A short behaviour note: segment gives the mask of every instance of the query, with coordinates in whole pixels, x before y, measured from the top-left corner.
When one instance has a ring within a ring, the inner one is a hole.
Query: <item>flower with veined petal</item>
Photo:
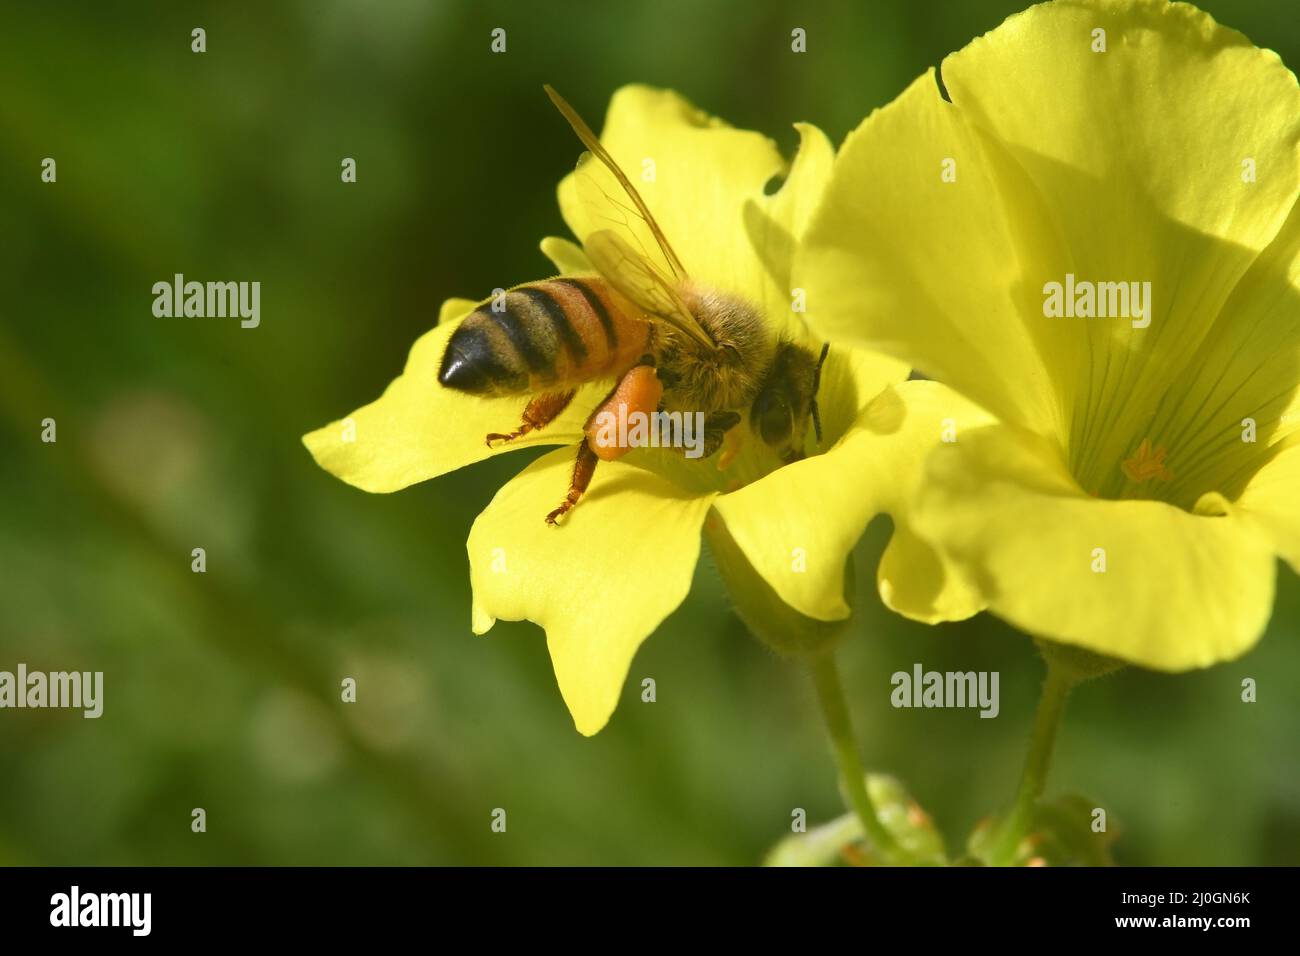
[[[999,420],[931,456],[908,520],[996,613],[1031,634],[1151,668],[1179,671],[1237,657],[1256,643],[1270,616],[1278,555],[1300,571],[1300,87],[1279,59],[1190,5],[1152,0],[1071,0],[1032,7],[942,62],[942,90],[932,70],[852,133],[838,156],[826,198],[806,237],[809,316],[820,333],[895,354],[984,407]],[[1100,283],[1127,283],[1131,297],[1151,283],[1144,315],[1117,316],[1119,286],[1108,287],[1104,313]],[[1050,298],[1079,279],[1078,308],[1056,309]]]
[[[542,521],[564,494],[585,418],[609,389],[609,381],[588,384],[556,421],[505,446],[485,447],[484,436],[517,423],[525,398],[475,398],[438,385],[438,369],[450,335],[476,303],[456,298],[444,304],[438,325],[415,343],[405,369],[379,399],[303,439],[320,466],[364,491],[391,492],[517,447],[550,444],[571,446],[543,455],[502,488],[475,522],[469,536],[474,632],[482,634],[498,619],[531,620],[544,627],[559,687],[580,732],[592,735],[608,722],[638,645],[679,605],[689,590],[706,521],[727,556],[728,584],[748,573],[792,614],[816,623],[848,618],[843,579],[847,556],[874,514],[896,510],[926,448],[938,440],[945,418],[973,425],[983,414],[935,383],[905,382],[906,368],[898,361],[832,344],[821,378],[822,451],[786,466],[753,437],[724,472],[710,459],[690,461],[667,449],[636,448],[619,460],[599,464],[589,490],[559,529]],[[630,85],[614,94],[601,142],[624,169],[639,170],[652,157],[657,172],[636,185],[694,281],[744,298],[759,307],[774,331],[817,349],[791,302],[802,267],[798,240],[829,174],[834,152],[821,131],[801,123],[798,158],[788,167],[771,141],[708,117],[671,92]],[[881,572],[901,596],[952,617],[970,613],[964,594],[932,588],[943,575],[930,572],[916,583],[903,572],[910,566],[937,568],[938,560],[899,523]],[[560,212],[579,241],[598,227],[570,175],[559,187]],[[548,238],[541,247],[563,275],[593,272],[579,245]],[[751,628],[774,627],[780,612],[750,615]],[[786,173],[785,183],[772,195],[764,191],[770,180]]]

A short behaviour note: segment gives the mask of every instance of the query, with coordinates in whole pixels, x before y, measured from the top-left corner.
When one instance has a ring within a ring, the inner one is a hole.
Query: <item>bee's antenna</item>
[[[821,370],[829,352],[829,342],[823,344],[814,373],[813,386],[813,397],[810,408],[817,440],[819,447],[822,439],[822,431],[818,404],[816,399],[816,395],[820,385]]]
[[[815,395],[818,389],[820,382],[820,376],[822,367],[827,357],[829,349],[829,342],[823,344],[815,370],[814,377],[813,390]]]

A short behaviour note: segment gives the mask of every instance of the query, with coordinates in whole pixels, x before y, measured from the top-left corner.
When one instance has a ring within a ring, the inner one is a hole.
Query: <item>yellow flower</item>
[[[1000,423],[959,435],[955,454],[932,455],[910,519],[917,530],[978,589],[991,610],[1030,633],[1152,668],[1178,671],[1237,657],[1257,641],[1270,616],[1278,555],[1300,570],[1300,91],[1280,59],[1184,3],[1074,0],[1032,7],[943,61],[940,82],[931,70],[851,135],[838,156],[825,203],[806,237],[810,315],[818,332],[898,356],[992,412]]]
[[[818,392],[826,451],[784,467],[762,441],[751,438],[724,472],[713,458],[692,461],[673,450],[638,448],[616,461],[601,461],[588,491],[558,529],[542,521],[565,494],[584,420],[609,389],[609,380],[585,386],[557,421],[507,446],[486,447],[483,436],[515,425],[526,398],[475,398],[438,385],[438,368],[451,332],[476,303],[457,299],[444,304],[438,325],[415,343],[404,371],[379,399],[303,439],[320,466],[365,491],[390,492],[513,448],[549,444],[569,446],[539,457],[499,491],[471,529],[468,545],[473,591],[473,631],[482,635],[498,619],[534,621],[544,627],[559,687],[580,732],[592,735],[608,722],[638,645],[679,605],[689,590],[706,520],[726,547],[734,544],[745,561],[729,561],[732,581],[752,569],[792,611],[820,622],[848,617],[843,585],[846,558],[872,516],[901,500],[900,462],[920,462],[923,446],[938,440],[941,418],[976,416],[969,405],[933,383],[904,383],[906,368],[895,360],[832,345]],[[814,349],[820,346],[793,311],[801,266],[797,242],[828,177],[834,152],[819,129],[799,124],[801,143],[795,163],[787,165],[771,141],[705,115],[671,92],[630,85],[614,94],[601,143],[628,172],[694,281],[744,298],[758,306],[774,330]],[[573,174],[559,185],[560,212],[579,241],[608,224],[581,197]],[[594,272],[579,245],[551,237],[541,247],[563,275]],[[897,589],[954,615],[973,613],[931,580],[919,588],[902,579]],[[898,535],[887,566],[905,551],[937,560],[909,535]],[[583,166],[608,194],[619,192],[602,167]],[[768,183],[783,174],[786,182],[769,195]],[[648,233],[637,237],[644,249],[656,248]]]

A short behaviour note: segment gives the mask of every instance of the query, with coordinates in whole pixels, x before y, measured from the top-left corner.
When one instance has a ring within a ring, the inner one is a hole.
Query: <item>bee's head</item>
[[[783,341],[778,344],[772,367],[751,407],[750,422],[753,431],[787,463],[803,458],[803,449],[808,423],[812,422],[818,444],[821,440],[821,423],[816,397],[820,382],[821,369],[830,346],[824,344],[817,359],[810,351],[789,341]]]

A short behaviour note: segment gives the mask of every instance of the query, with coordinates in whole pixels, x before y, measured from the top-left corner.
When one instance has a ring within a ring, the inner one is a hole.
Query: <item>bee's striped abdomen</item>
[[[450,339],[438,374],[441,384],[471,394],[502,395],[536,392],[563,385],[575,385],[629,368],[645,353],[651,327],[598,277],[565,278],[517,286],[497,301],[497,311],[487,302],[465,318]]]

